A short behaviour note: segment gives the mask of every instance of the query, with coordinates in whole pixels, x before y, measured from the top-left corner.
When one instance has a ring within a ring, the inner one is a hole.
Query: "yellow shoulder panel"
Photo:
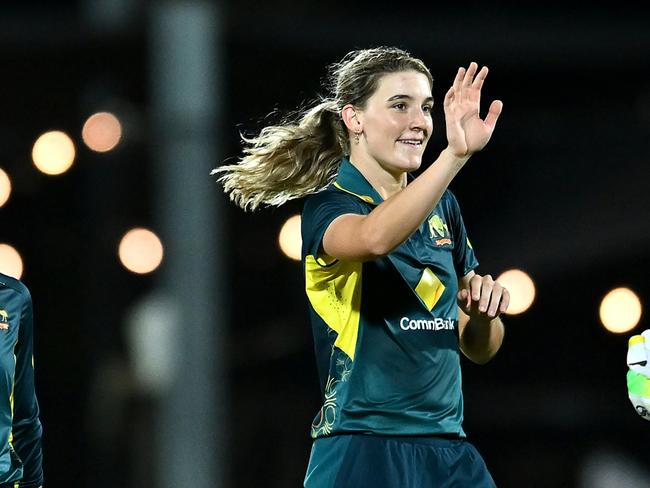
[[[306,293],[313,308],[329,327],[338,334],[335,345],[349,356],[354,361],[360,318],[362,263],[338,261],[326,267],[318,263],[317,258],[310,255],[306,256],[305,265]]]

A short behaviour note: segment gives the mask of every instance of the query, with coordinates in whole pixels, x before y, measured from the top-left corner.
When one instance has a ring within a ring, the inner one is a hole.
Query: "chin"
[[[417,158],[416,160],[412,160],[406,161],[403,165],[405,171],[408,172],[414,171],[419,169],[422,163],[422,158]]]
[[[394,156],[390,158],[377,158],[376,160],[380,166],[390,173],[395,174],[407,172],[408,173],[417,170],[421,166],[422,158],[412,156],[408,158],[403,157],[396,157]]]

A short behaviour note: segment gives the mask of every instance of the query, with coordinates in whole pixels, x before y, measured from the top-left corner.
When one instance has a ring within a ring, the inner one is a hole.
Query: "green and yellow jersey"
[[[342,214],[367,214],[383,200],[362,175],[348,160],[343,159],[337,179],[327,189],[309,197],[305,203],[302,216],[302,256],[317,363],[324,403],[312,426],[312,437],[316,438],[335,434],[370,433],[389,435],[421,435],[454,434],[462,436],[463,405],[458,338],[458,311],[457,304],[458,278],[479,266],[467,236],[457,201],[450,191],[446,191],[432,213],[412,236],[387,256],[363,263],[329,258],[322,251],[322,238],[330,223]]]
[[[35,393],[33,355],[33,316],[31,296],[24,283],[0,273],[0,484],[21,480],[19,486],[31,488],[40,486],[43,482],[41,441],[42,429],[39,417],[39,409]]]

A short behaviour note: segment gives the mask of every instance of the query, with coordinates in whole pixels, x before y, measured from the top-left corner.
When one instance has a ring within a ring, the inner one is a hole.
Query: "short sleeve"
[[[369,213],[369,209],[355,196],[336,190],[327,190],[311,196],[306,200],[301,217],[302,253],[303,258],[308,255],[317,256],[321,247],[323,237],[327,229],[333,220],[339,216],[346,214],[365,214]]]
[[[447,210],[449,213],[449,220],[451,224],[451,230],[453,241],[453,260],[456,273],[459,278],[465,276],[471,271],[477,268],[479,264],[471,243],[468,237],[457,199],[449,189],[446,193],[447,203]]]

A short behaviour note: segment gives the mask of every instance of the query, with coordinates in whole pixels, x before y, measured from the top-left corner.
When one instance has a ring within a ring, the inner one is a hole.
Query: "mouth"
[[[422,146],[424,141],[421,139],[398,139],[397,142],[403,144],[413,147],[420,147]]]

